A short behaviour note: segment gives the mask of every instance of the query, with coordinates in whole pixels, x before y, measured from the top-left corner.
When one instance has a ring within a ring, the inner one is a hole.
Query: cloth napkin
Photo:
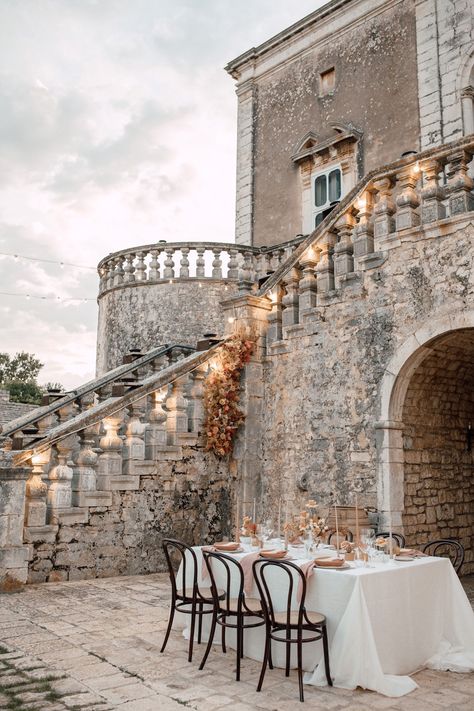
[[[314,560],[310,560],[302,564],[300,567],[307,583],[314,573],[315,568],[314,567]],[[303,589],[303,585],[301,579],[299,577],[297,592],[297,598],[298,604],[301,600]]]
[[[413,557],[428,557],[427,554],[419,550],[415,549],[405,549],[396,555],[398,556],[396,557],[406,557],[404,556]]]
[[[240,564],[242,568],[243,572],[244,580],[244,591],[247,596],[250,596],[252,592],[253,582],[253,573],[252,568],[254,561],[258,560],[260,556],[258,551],[254,553],[250,553],[246,555],[240,560]]]

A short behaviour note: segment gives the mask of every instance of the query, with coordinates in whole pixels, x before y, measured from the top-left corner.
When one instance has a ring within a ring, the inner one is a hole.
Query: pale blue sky
[[[226,62],[324,4],[321,0],[21,0],[0,0],[0,252],[25,254],[93,266],[110,251],[163,239],[184,239],[234,241],[236,106],[233,80],[222,70]],[[0,351],[26,350],[37,354],[46,364],[39,381],[56,380],[71,388],[93,375],[95,355],[96,304],[30,300],[0,295]],[[98,291],[95,272],[0,258],[1,290],[60,297],[95,297]]]

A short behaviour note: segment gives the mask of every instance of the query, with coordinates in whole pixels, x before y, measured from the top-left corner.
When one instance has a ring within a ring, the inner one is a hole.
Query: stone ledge
[[[88,509],[71,507],[67,509],[58,510],[52,514],[52,522],[53,524],[57,523],[67,525],[72,525],[78,523],[88,523],[89,515]]]
[[[45,525],[43,526],[27,526],[24,530],[24,537],[25,543],[37,543],[42,542],[47,543],[51,543],[55,542],[57,533],[59,529],[59,525]]]
[[[126,475],[122,476],[116,476],[111,478],[110,485],[110,491],[123,490],[135,490],[139,489],[140,485],[140,477],[136,475],[134,476],[129,476]]]

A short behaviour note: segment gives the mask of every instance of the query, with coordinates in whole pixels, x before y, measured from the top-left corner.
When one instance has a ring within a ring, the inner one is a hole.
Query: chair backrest
[[[439,539],[429,542],[423,546],[422,550],[429,555],[443,557],[448,557],[451,561],[456,572],[459,573],[464,561],[465,551],[463,546],[459,541],[452,539]]]
[[[344,541],[353,542],[353,535],[351,531],[347,529],[340,529],[338,533],[335,529],[329,535],[327,540],[329,545],[336,545],[339,539],[339,545]]]
[[[388,539],[391,537],[396,544],[399,548],[404,548],[406,543],[405,538],[402,533],[395,532],[389,533],[391,532],[378,532],[376,535],[377,538],[381,538]]]
[[[244,587],[244,574],[241,565],[237,560],[230,556],[220,552],[208,551],[203,551],[204,562],[208,569],[211,582],[211,590],[214,601],[219,610],[228,614],[231,610],[230,599],[238,599],[238,612],[248,612],[249,610],[245,604]],[[223,590],[224,596],[221,595]]]
[[[170,580],[174,596],[182,597],[186,588],[193,588],[193,594],[197,593],[198,587],[197,579],[198,567],[197,558],[194,550],[189,546],[183,542],[176,539],[172,539],[164,538],[162,544],[169,573]],[[177,580],[177,576],[178,568],[180,571],[180,581]]]
[[[276,625],[275,612],[285,612],[285,626],[289,626],[292,612],[298,611],[298,624],[302,624],[305,607],[306,587],[306,577],[298,566],[288,561],[280,560],[256,560],[253,564],[253,572],[265,617],[274,626]],[[272,595],[272,590],[276,593],[282,602],[277,606],[283,609],[275,609],[275,599]],[[277,585],[269,579],[276,571],[279,575]]]

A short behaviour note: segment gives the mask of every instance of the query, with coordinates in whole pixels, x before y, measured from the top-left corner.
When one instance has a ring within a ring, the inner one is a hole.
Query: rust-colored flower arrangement
[[[249,362],[255,344],[242,334],[236,334],[223,344],[219,350],[218,367],[209,374],[204,383],[204,395],[206,446],[206,451],[211,451],[219,457],[223,457],[232,452],[235,435],[238,428],[244,421],[245,415],[239,407],[240,387],[240,377],[245,364]]]

